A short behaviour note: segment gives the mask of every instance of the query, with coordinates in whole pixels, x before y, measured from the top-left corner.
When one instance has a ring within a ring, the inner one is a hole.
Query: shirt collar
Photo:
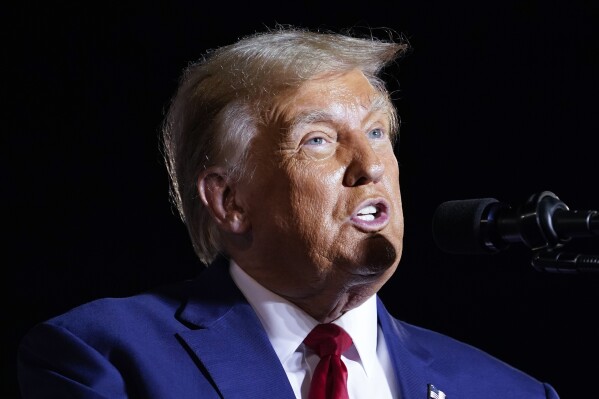
[[[231,260],[230,265],[230,273],[233,280],[244,295],[257,314],[278,357],[283,365],[300,346],[307,335],[319,322],[297,306],[262,286]],[[354,346],[359,356],[356,360],[362,364],[367,375],[370,375],[377,361],[377,334],[378,330],[377,319],[376,294],[374,295],[359,306],[349,311],[333,322],[343,328],[352,338]]]

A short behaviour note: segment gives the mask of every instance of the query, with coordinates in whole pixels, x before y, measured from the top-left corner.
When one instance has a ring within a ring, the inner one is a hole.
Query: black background
[[[390,311],[401,319],[436,330],[472,344],[553,385],[564,399],[587,397],[597,382],[599,274],[559,275],[537,273],[530,265],[530,251],[522,245],[494,256],[462,256],[442,254],[433,243],[430,228],[433,212],[441,202],[453,199],[492,197],[517,205],[536,192],[550,190],[572,209],[598,209],[599,201],[597,186],[597,109],[599,105],[599,10],[594,1],[431,2],[351,3],[220,3],[209,6],[196,2],[96,4],[61,3],[52,6],[26,2],[2,11],[4,83],[3,190],[6,206],[4,273],[8,273],[4,307],[5,397],[16,397],[15,356],[18,339],[34,324],[96,297],[129,295],[163,283],[193,276],[199,268],[185,229],[168,200],[168,182],[158,144],[161,119],[183,67],[208,50],[279,23],[324,30],[389,28],[406,36],[414,48],[409,56],[387,71],[394,76],[390,83],[403,122],[398,150],[406,225],[405,249],[400,269],[380,293]],[[572,242],[571,250],[599,253],[596,239]]]

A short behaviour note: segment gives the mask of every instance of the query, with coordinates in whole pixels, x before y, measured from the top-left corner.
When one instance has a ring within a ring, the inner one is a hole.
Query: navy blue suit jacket
[[[158,398],[162,399],[213,398],[294,398],[294,394],[283,369],[256,314],[230,278],[226,261],[205,270],[198,279],[129,298],[95,300],[37,326],[23,338],[19,352],[19,380],[23,398]],[[537,399],[558,397],[553,388],[472,347],[443,335],[399,321],[391,317],[379,299],[378,306],[378,319],[390,352],[402,399],[426,399],[428,383],[444,391],[448,399]]]

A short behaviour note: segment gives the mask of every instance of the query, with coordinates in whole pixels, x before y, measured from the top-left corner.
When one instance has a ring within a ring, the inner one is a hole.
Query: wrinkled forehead
[[[350,124],[357,124],[366,117],[373,114],[378,114],[390,124],[393,116],[392,107],[387,95],[371,84],[361,71],[354,70],[343,74],[327,75],[318,77],[308,80],[295,89],[284,92],[275,98],[271,110],[270,121],[280,126],[290,127],[302,124],[317,122],[325,119],[336,120],[342,120]]]

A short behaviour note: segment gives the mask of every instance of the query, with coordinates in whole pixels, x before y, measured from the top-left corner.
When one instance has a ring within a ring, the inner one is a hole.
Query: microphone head
[[[484,238],[481,229],[481,222],[485,213],[490,205],[500,202],[493,198],[483,198],[481,199],[455,200],[442,203],[436,210],[434,214],[432,226],[433,238],[438,248],[447,253],[454,254],[488,254],[489,250],[484,244]]]

